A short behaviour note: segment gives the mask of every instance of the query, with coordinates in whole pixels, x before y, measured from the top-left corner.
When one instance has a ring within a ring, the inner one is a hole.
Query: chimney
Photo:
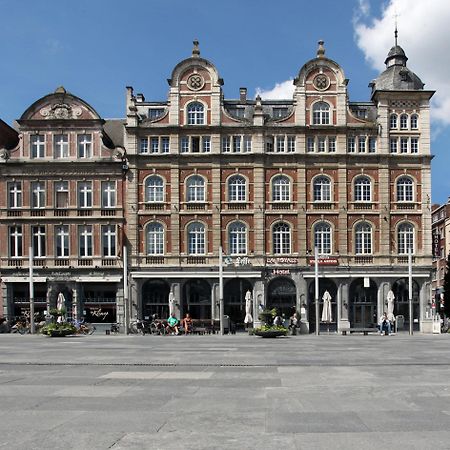
[[[240,93],[240,102],[245,103],[246,103],[247,99],[247,88],[243,87],[241,87],[239,91]]]
[[[136,96],[137,103],[138,102],[144,102],[145,100],[145,98],[143,94],[142,93],[138,93]]]

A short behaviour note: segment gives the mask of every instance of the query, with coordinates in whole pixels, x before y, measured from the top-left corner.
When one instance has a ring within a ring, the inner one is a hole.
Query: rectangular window
[[[233,136],[233,152],[236,153],[240,153],[241,151],[241,136]]]
[[[376,146],[377,142],[376,137],[369,137],[369,153],[375,153],[376,151]]]
[[[93,238],[92,225],[88,225],[86,226],[79,226],[78,232],[79,242],[79,257],[92,257],[93,253]]]
[[[68,135],[62,134],[57,134],[59,135],[54,135],[54,159],[68,158],[69,156],[69,150]]]
[[[37,258],[41,258],[46,256],[46,241],[45,226],[31,226],[32,238],[32,244],[33,256]]]
[[[400,153],[407,153],[408,151],[408,138],[401,138],[400,141]]]
[[[418,153],[419,145],[419,139],[417,138],[411,138],[411,153]]]
[[[106,225],[102,227],[102,256],[107,257],[116,257],[116,225]]]
[[[276,152],[280,152],[284,153],[285,151],[285,137],[280,135],[276,137]]]
[[[274,141],[273,137],[267,137],[266,140],[266,152],[273,152],[274,146]]]
[[[366,151],[366,137],[364,136],[359,136],[358,139],[358,152],[361,153],[365,153]]]
[[[45,136],[43,135],[32,135],[31,138],[31,158],[44,158],[45,156]]]
[[[63,209],[68,208],[69,204],[69,195],[68,182],[66,181],[63,181],[59,182],[55,182],[54,185],[55,207],[55,208],[59,209]]]
[[[161,149],[162,153],[169,153],[170,151],[170,141],[169,137],[162,137],[161,140]]]
[[[181,152],[184,153],[188,153],[189,151],[189,137],[185,136],[184,136],[182,137],[181,138],[181,142],[180,140],[181,146]]]
[[[247,135],[245,136],[244,137],[244,152],[251,152],[252,150],[252,136],[248,135]]]
[[[315,148],[315,141],[314,137],[310,137],[312,136],[308,137],[307,138],[307,151],[310,152],[314,152]]]
[[[200,151],[200,137],[196,136],[195,137],[191,137],[191,151],[194,153],[199,153]]]
[[[101,203],[102,208],[114,208],[116,205],[116,185],[114,181],[107,181],[101,183],[102,195],[102,205]]]
[[[19,257],[23,256],[23,243],[22,226],[9,226],[9,257]]]
[[[211,150],[211,140],[210,136],[203,136],[202,139],[202,151],[205,153],[209,153]]]
[[[225,153],[231,152],[231,140],[230,136],[222,136],[222,152]]]
[[[158,153],[159,151],[159,138],[157,137],[151,137],[150,140],[150,153]]]
[[[287,139],[287,151],[290,152],[295,152],[296,146],[296,140],[295,136],[288,136]]]
[[[91,158],[92,156],[92,135],[90,134],[83,134],[77,136],[78,152],[78,157],[81,158]]]
[[[389,142],[390,142],[390,153],[397,153],[397,138],[391,138]]]
[[[92,208],[92,182],[80,182],[78,185],[78,208]]]
[[[148,153],[148,138],[141,138],[139,142],[139,151],[141,154],[145,154]]]
[[[331,154],[332,153],[336,152],[336,138],[334,137],[329,137],[328,140],[328,150]]]
[[[347,152],[350,153],[354,153],[355,151],[355,137],[351,136],[347,137]]]
[[[8,185],[8,208],[21,208],[22,206],[22,186],[21,182],[8,182],[7,187]]]
[[[45,186],[44,182],[32,182],[31,185],[31,208],[37,209],[44,208],[45,208]]]
[[[164,114],[164,109],[160,108],[156,108],[154,109],[149,109],[148,112],[148,116],[151,120],[155,120],[162,116],[163,112]]]
[[[55,227],[55,249],[57,258],[65,258],[69,256],[69,229],[68,225],[60,225]]]
[[[318,139],[318,152],[325,152],[326,150],[326,137],[324,136],[319,136]]]

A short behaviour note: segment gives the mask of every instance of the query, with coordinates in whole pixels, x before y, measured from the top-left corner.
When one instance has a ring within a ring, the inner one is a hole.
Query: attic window
[[[285,117],[288,115],[288,108],[284,107],[274,107],[273,110],[273,118],[277,119]]]
[[[148,116],[151,120],[155,120],[162,116],[164,112],[164,109],[162,108],[153,108],[148,110]]]
[[[233,108],[229,109],[229,112],[234,116],[240,118],[244,118],[245,114],[245,108],[239,107],[235,107],[237,108]]]
[[[367,116],[367,110],[365,109],[360,109],[356,110],[356,116],[359,118],[366,118]]]

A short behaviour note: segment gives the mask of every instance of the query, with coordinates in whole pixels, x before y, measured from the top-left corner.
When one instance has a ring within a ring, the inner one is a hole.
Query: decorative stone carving
[[[327,76],[323,74],[319,74],[314,78],[313,83],[317,90],[327,90],[330,84],[330,80]]]
[[[78,117],[82,114],[82,109],[79,107],[75,107],[65,103],[58,103],[60,104],[55,104],[48,107],[43,108],[40,110],[40,114],[47,119],[74,119]]]
[[[3,162],[9,159],[9,153],[7,149],[5,148],[0,148],[0,162]]]
[[[193,74],[188,78],[187,83],[188,88],[192,90],[197,91],[203,88],[205,82],[204,81],[203,77],[199,74]]]

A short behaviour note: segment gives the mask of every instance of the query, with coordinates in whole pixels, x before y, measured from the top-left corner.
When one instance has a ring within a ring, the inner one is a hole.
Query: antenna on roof
[[[395,14],[395,29],[394,33],[395,41],[395,46],[399,45],[398,44],[398,32],[397,21],[398,15],[396,11]]]

